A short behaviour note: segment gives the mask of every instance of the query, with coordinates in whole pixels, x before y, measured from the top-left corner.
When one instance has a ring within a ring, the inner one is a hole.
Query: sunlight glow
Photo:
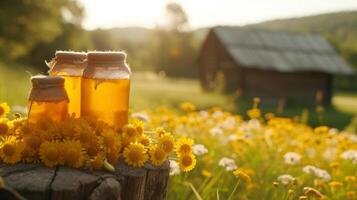
[[[357,0],[248,0],[177,0],[183,7],[189,17],[191,27],[193,28],[216,25],[241,25],[279,18],[295,17],[345,10],[357,9]],[[85,8],[86,15],[83,26],[87,29],[119,27],[136,26],[153,27],[163,21],[165,5],[172,1],[166,0],[79,0]]]

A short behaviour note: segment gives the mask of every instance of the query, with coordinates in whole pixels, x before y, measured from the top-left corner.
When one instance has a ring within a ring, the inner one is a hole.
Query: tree
[[[195,66],[195,58],[197,49],[194,45],[194,37],[192,32],[188,30],[189,25],[189,21],[187,16],[184,10],[179,3],[169,3],[166,7],[166,23],[162,26],[157,26],[155,33],[157,43],[155,48],[156,55],[154,56],[155,60],[156,67],[158,71],[164,71],[170,76],[191,77],[195,77],[197,74],[197,69]]]
[[[50,0],[1,0],[0,5],[0,58],[4,60],[11,60],[18,59],[27,55],[36,45],[48,43],[52,41],[57,37],[63,33],[64,24],[67,22],[79,26],[83,15],[83,10],[75,0],[58,0],[54,1]]]

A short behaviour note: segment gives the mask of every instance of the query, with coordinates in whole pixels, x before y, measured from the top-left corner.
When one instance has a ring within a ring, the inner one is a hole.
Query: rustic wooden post
[[[20,195],[25,199],[36,200],[79,200],[83,199],[98,200],[165,200],[167,195],[167,190],[169,174],[169,166],[168,161],[160,167],[154,167],[149,164],[142,168],[134,168],[127,165],[121,160],[115,167],[115,173],[110,173],[103,171],[91,171],[83,169],[79,170],[65,167],[47,168],[39,164],[30,164],[0,165],[0,176],[3,177],[6,184],[6,189],[0,189],[0,197],[10,197],[16,200],[23,200]],[[17,191],[21,195],[15,194],[11,193],[11,188]]]
[[[145,190],[145,200],[163,200],[167,199],[167,194],[169,175],[169,161],[166,161],[162,166],[158,167],[154,167],[150,164],[148,164],[144,167],[147,169],[146,183]]]

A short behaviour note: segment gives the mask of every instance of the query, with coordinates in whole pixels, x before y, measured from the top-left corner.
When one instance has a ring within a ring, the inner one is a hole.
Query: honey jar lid
[[[89,65],[95,63],[106,63],[121,64],[125,64],[126,57],[126,53],[122,51],[90,51],[89,53],[88,51],[87,57],[88,63]]]
[[[64,81],[65,81],[63,77],[59,76],[49,76],[41,75],[38,75],[31,77],[31,81],[34,88],[40,87],[39,88],[57,87],[63,87],[64,85]]]
[[[49,71],[48,71],[50,75],[64,75],[77,76],[81,76],[85,67],[86,67],[86,62],[87,54],[83,52],[65,51],[56,51],[55,56],[50,62],[46,62],[47,66],[49,67]]]
[[[30,92],[28,100],[32,101],[51,102],[56,102],[65,100],[69,101],[67,94],[64,88],[64,83],[65,79],[63,77],[57,76],[52,76],[36,75],[38,76],[33,76],[31,79],[32,84],[32,88]]]
[[[55,55],[55,59],[58,61],[64,60],[69,61],[78,61],[78,60],[82,61],[86,59],[87,55],[85,52],[81,52],[67,51],[56,51]]]

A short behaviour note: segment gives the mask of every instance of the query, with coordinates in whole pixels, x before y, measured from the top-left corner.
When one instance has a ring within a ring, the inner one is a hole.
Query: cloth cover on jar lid
[[[86,62],[87,54],[83,52],[63,51],[56,51],[55,56],[50,62],[46,62],[46,63],[49,68],[49,73],[55,75],[63,75],[63,72],[65,75],[74,76],[82,76],[84,70],[86,66]]]
[[[67,94],[64,88],[64,78],[59,76],[52,76],[36,75],[38,76],[33,76],[31,79],[32,84],[32,88],[28,98],[29,101],[48,102],[64,101],[63,100],[69,101]]]
[[[94,79],[103,79],[107,80],[120,79],[129,79],[131,72],[130,68],[126,62],[126,53],[121,51],[92,51],[87,53],[87,66],[83,73],[83,77]]]

